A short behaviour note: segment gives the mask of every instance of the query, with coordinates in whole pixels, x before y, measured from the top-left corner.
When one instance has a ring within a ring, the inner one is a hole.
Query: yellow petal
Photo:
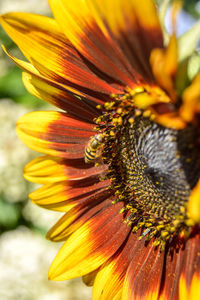
[[[27,90],[33,95],[54,105],[62,109],[72,115],[76,117],[81,119],[93,121],[95,114],[91,108],[84,104],[84,97],[78,97],[83,95],[77,91],[70,88],[67,88],[56,82],[52,82],[52,81],[42,76],[35,75],[34,73],[29,73],[23,72],[23,82]]]
[[[49,0],[51,8],[56,19],[66,36],[77,49],[90,61],[98,68],[105,73],[121,82],[125,85],[133,85],[138,79],[138,74],[134,74],[140,69],[137,60],[134,56],[140,57],[139,65],[142,66],[141,74],[145,70],[149,77],[150,73],[148,60],[150,52],[154,46],[162,46],[162,35],[156,9],[153,1],[149,0],[134,0],[129,1],[127,0],[88,0],[84,1],[78,0],[71,1],[63,0]],[[131,35],[132,40],[129,40],[125,46],[124,34],[128,40]],[[137,70],[130,67],[133,60],[135,65],[137,65]],[[128,64],[127,57],[131,56]],[[142,35],[142,43],[139,36]],[[112,35],[115,36],[114,40]]]
[[[93,254],[92,256],[93,250],[93,242],[90,235],[90,224],[84,224],[71,235],[68,240],[62,247],[58,253],[51,266],[49,272],[49,279],[56,280],[65,280],[82,276],[94,270],[100,266],[106,259],[103,253]]]
[[[193,80],[192,84],[184,90],[182,98],[183,98],[183,103],[181,107],[180,108],[180,114],[183,119],[187,122],[192,122],[196,114],[200,113],[200,73],[198,74],[197,74]]]
[[[179,282],[179,296],[181,300],[195,300],[200,299],[200,274],[199,272],[195,272],[192,279],[191,284],[190,286],[187,286],[186,280],[183,274],[182,277],[181,275]]]
[[[67,183],[63,182],[62,182],[58,184],[50,184],[44,185],[44,186],[29,194],[29,198],[37,205],[47,209],[64,212],[66,212],[72,209],[75,205],[73,202],[67,201],[70,197],[68,194],[68,188],[70,191],[70,187],[67,187]]]
[[[67,240],[58,253],[51,266],[49,273],[49,278],[55,280],[64,280],[84,275],[93,271],[98,268],[116,252],[124,241],[130,229],[122,222],[123,218],[119,212],[120,206],[122,209],[122,204],[117,204],[114,206],[112,205],[102,210],[102,209],[75,231]]]
[[[152,68],[153,73],[157,81],[160,85],[163,88],[168,92],[172,100],[172,101],[176,101],[177,97],[175,90],[175,76],[177,71],[178,61],[178,55],[177,42],[176,38],[173,34],[166,49],[165,50],[161,49],[153,49],[151,53],[150,60],[150,61]]]
[[[97,3],[90,1],[73,0],[75,1],[55,0],[50,0],[49,2],[54,15],[58,23],[61,27],[66,36],[75,47],[82,54],[93,64],[99,69],[119,82],[120,80],[124,85],[131,82],[130,77],[124,70],[124,66],[118,58],[118,55],[113,54],[117,52],[120,55],[116,48],[112,45],[112,42],[108,41],[101,30],[102,28],[106,28],[102,21],[102,16],[98,13],[98,9],[95,7]],[[101,29],[99,27],[98,27],[100,23]],[[121,67],[119,68],[119,64]]]
[[[59,112],[47,111],[40,111],[36,112],[32,112],[20,118],[17,123],[17,133],[21,140],[27,145],[31,148],[37,151],[54,156],[59,156],[67,158],[79,158],[84,157],[84,151],[85,147],[88,142],[89,138],[93,135],[93,125],[71,118],[67,114]]]
[[[115,259],[113,262],[111,259],[111,261],[101,268],[97,275],[95,279],[93,291],[93,298],[96,299],[107,299],[105,300],[121,299],[122,289],[121,278],[120,273],[116,272]],[[118,297],[115,296],[118,294]]]
[[[8,13],[10,14],[1,15],[0,22],[6,32],[19,47],[30,62],[38,61],[43,64],[45,60],[45,65],[48,65],[48,67],[53,68],[55,72],[60,70],[58,63],[59,56],[58,52],[59,46],[63,45],[64,35],[60,32],[59,28],[54,19],[43,16],[25,13]],[[51,49],[54,45],[54,51]]]
[[[60,30],[55,20],[44,16],[42,16],[24,13],[11,13],[0,16],[0,21],[4,29],[18,46],[26,57],[36,68],[42,75],[55,81],[59,81],[67,85],[71,82],[88,88],[94,88],[104,92],[106,88],[112,93],[115,89],[111,88],[108,84],[96,76],[83,61],[78,53]],[[95,80],[96,85],[92,84]]]
[[[189,218],[195,223],[200,223],[200,180],[199,180],[195,187],[194,187],[190,196],[187,209],[188,215]]]
[[[24,177],[29,181],[42,184],[47,184],[67,180],[67,178],[62,161],[60,158],[48,156],[44,156],[36,158],[29,163],[26,166],[24,170]]]
[[[48,126],[54,121],[58,120],[59,116],[60,115],[56,112],[32,112],[25,115],[18,120],[17,125],[17,133],[21,140],[28,146],[34,150],[41,152],[46,151],[46,153],[52,155],[56,155],[57,152],[53,149],[51,149],[51,142],[49,141],[44,140],[40,138],[40,134],[44,133],[48,131]]]

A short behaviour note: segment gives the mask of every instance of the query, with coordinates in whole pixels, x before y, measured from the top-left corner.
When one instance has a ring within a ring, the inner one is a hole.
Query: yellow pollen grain
[[[128,119],[128,122],[131,124],[135,123],[134,122],[134,117],[133,119],[132,117]]]
[[[191,162],[191,158],[186,158],[186,160],[184,160],[188,163]]]
[[[136,109],[134,114],[136,115],[134,116],[140,116],[141,115],[141,111],[137,109]]]
[[[112,98],[117,98],[118,96],[118,95],[113,93],[109,96]]]
[[[114,131],[110,131],[110,136],[114,136],[115,135]]]
[[[116,102],[106,102],[104,106],[107,110],[111,110],[113,107],[115,103]]]
[[[165,227],[164,225],[159,225],[155,228],[158,230],[159,230]]]
[[[179,225],[180,221],[181,220],[174,220],[173,223],[175,227]]]
[[[132,90],[131,89],[129,93],[133,98],[136,94],[144,92],[144,87],[136,87],[136,88]]]
[[[114,123],[112,124],[117,124],[118,122],[118,118],[113,118],[112,122]]]
[[[123,122],[122,117],[119,117],[118,120],[118,124],[121,125],[122,125]]]
[[[158,246],[160,243],[160,241],[158,240],[154,241],[153,244],[154,246]]]
[[[118,108],[117,111],[118,114],[121,114],[122,112],[122,108]]]
[[[151,113],[151,111],[149,110],[145,110],[143,114],[144,117],[150,117]]]
[[[163,232],[161,232],[161,236],[163,237],[167,237],[169,234],[169,232],[165,231]]]
[[[185,207],[183,206],[180,207],[180,212],[183,213],[185,213]]]
[[[150,118],[153,122],[154,121],[156,117],[155,114],[151,114]]]

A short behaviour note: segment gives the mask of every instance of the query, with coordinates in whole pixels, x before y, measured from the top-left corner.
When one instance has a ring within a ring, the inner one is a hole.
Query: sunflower
[[[128,299],[177,299],[181,300],[200,299],[200,153],[200,126],[199,122],[200,106],[200,74],[197,67],[191,68],[193,58],[199,56],[194,47],[200,27],[195,27],[182,38],[176,39],[176,22],[177,4],[172,8],[172,33],[170,37],[164,29],[152,0],[48,0],[55,19],[38,15],[23,13],[11,13],[1,16],[1,25],[19,47],[29,62],[18,59],[8,54],[23,71],[23,82],[30,93],[60,108],[62,111],[42,111],[30,113],[19,119],[17,126],[18,135],[30,148],[45,154],[35,159],[25,167],[24,175],[26,179],[44,185],[29,195],[30,199],[39,206],[65,213],[47,234],[47,238],[55,242],[65,241],[50,267],[49,278],[53,280],[65,280],[81,276],[87,285],[93,285],[93,299]]]

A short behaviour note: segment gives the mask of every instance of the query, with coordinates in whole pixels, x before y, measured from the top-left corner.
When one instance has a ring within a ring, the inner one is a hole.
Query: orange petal
[[[121,299],[124,280],[127,269],[129,265],[134,258],[135,252],[137,248],[139,243],[138,238],[139,234],[130,233],[130,234],[126,242],[120,250],[110,259],[101,267],[95,279],[93,291],[93,299],[104,299],[108,300],[117,299]]]
[[[191,232],[191,236],[187,241],[182,240],[182,245],[178,243],[176,249],[175,243],[173,246],[166,256],[165,268],[163,273],[164,278],[162,287],[161,292],[160,299],[164,300],[173,299],[177,299],[184,300],[184,295],[192,295],[188,292],[191,291],[192,285],[192,281],[197,279],[196,275],[199,274],[200,264],[200,255],[199,257],[200,249],[200,235],[197,229],[195,229]],[[196,292],[197,296],[200,291],[199,286]],[[192,300],[197,298],[188,297],[187,300]]]
[[[63,211],[65,212],[77,205],[80,207],[84,207],[88,202],[93,201],[98,197],[104,196],[105,193],[101,193],[109,186],[109,182],[107,181],[98,182],[98,178],[94,179],[88,178],[84,181],[76,181],[73,185],[69,182],[63,182],[51,184],[48,184],[40,188],[33,192],[29,195],[30,199],[36,204],[45,208],[58,211]]]
[[[107,260],[117,251],[124,241],[130,229],[123,223],[123,215],[119,213],[119,212],[122,207],[122,203],[118,203],[118,204],[110,206],[98,212],[82,226],[75,231],[68,239],[66,243],[61,248],[53,262],[50,269],[49,274],[50,279],[57,280],[64,280],[84,275],[93,271],[103,264]]]
[[[77,201],[75,200],[76,205],[73,206],[72,209],[68,210],[66,214],[51,228],[47,234],[47,238],[55,242],[60,241],[66,240],[69,235],[77,229],[82,226],[95,215],[102,210],[111,205],[113,197],[111,197],[112,193],[104,188],[100,191],[96,190],[96,194],[94,193],[85,197],[84,196]],[[69,204],[74,202],[69,200]]]
[[[47,112],[43,112],[33,112],[26,115],[20,118],[17,123],[17,131],[18,135],[23,142],[31,148],[39,152],[41,152],[55,156],[59,156],[69,158],[79,158],[84,157],[84,150],[89,140],[90,136],[94,135],[93,129],[93,125],[76,120],[69,117],[64,113],[45,111]]]
[[[149,65],[149,58],[151,50],[154,48],[163,46],[162,34],[156,8],[154,2],[150,0],[133,0],[129,1],[125,0],[98,0],[94,1],[88,1],[89,3],[97,2],[98,8],[101,13],[98,15],[102,16],[105,23],[104,27],[100,24],[101,29],[107,36],[109,31],[115,39],[117,44],[129,61],[129,63],[133,68],[136,79],[138,77],[136,71],[145,79],[148,79],[148,82],[152,80],[152,76]],[[96,20],[98,23],[99,19],[97,16]]]
[[[160,86],[166,90],[169,94],[172,100],[172,101],[176,101],[177,97],[176,93],[175,92],[175,76],[177,71],[178,61],[178,55],[177,42],[176,38],[173,34],[172,36],[166,49],[166,50],[159,49],[155,49],[151,51],[150,61],[152,68],[153,73],[156,79]]]
[[[77,91],[72,92],[72,91],[62,86],[55,82],[53,82],[44,77],[33,74],[23,72],[23,82],[27,90],[33,95],[54,105],[60,108],[65,111],[69,114],[77,118],[92,122],[94,118],[98,116],[97,110],[92,107],[97,105],[94,104],[102,104],[103,102],[99,100],[93,99],[96,101],[93,103],[88,101],[81,93],[77,95]]]
[[[179,296],[181,300],[195,300],[200,299],[200,272],[198,269],[198,271],[194,273],[191,283],[190,287],[188,289],[187,284],[187,283],[184,276],[182,275],[180,279],[179,286]]]
[[[197,117],[200,112],[200,73],[198,74],[197,74],[193,80],[192,84],[184,90],[182,98],[183,98],[183,103],[181,107],[180,108],[180,114],[183,119],[187,122],[192,122],[197,114]]]
[[[200,179],[199,179],[197,184],[196,185],[193,189],[191,194],[189,198],[187,209],[188,216],[190,220],[191,220],[193,224],[199,224],[200,222]]]
[[[132,86],[137,82],[142,81],[140,73],[145,77],[152,78],[148,63],[150,51],[155,47],[162,46],[162,35],[155,7],[151,0],[145,0],[143,5],[137,0],[129,1],[115,0],[93,1],[89,0],[85,1],[77,0],[73,1],[61,0],[50,0],[50,5],[56,19],[66,36],[78,50],[82,53],[84,57],[90,61],[99,69],[124,85]]]
[[[54,15],[58,23],[61,27],[66,36],[79,52],[80,51],[84,56],[84,57],[103,73],[108,75],[109,77],[123,85],[126,85],[132,82],[130,71],[127,73],[128,64],[113,41],[105,36],[97,23],[101,23],[101,26],[105,27],[102,21],[95,3],[91,1],[83,1],[77,0],[73,1],[59,0],[49,0]]]
[[[7,33],[19,47],[23,53],[42,75],[55,81],[62,82],[63,84],[72,86],[73,84],[103,93],[115,93],[118,91],[106,82],[92,72],[90,67],[88,67],[78,53],[60,30],[54,19],[43,16],[24,13],[10,13],[0,16],[0,22]]]
[[[31,93],[35,96],[40,98],[53,104],[65,110],[75,116],[81,119],[93,121],[94,118],[97,114],[96,104],[102,104],[104,100],[100,100],[95,94],[93,90],[89,96],[86,92],[81,92],[76,89],[72,88],[66,86],[60,82],[56,82],[46,77],[42,76],[34,66],[27,62],[16,58],[9,54],[3,46],[3,49],[6,53],[19,67],[25,71],[23,74],[23,79],[25,86],[28,90]],[[104,101],[107,101],[107,96]],[[89,97],[92,100],[88,100]],[[84,96],[87,95],[87,98]]]
[[[139,241],[137,246],[135,250],[134,256],[127,271],[124,283],[123,289],[122,300],[135,299],[139,300],[146,299],[157,299],[159,295],[163,269],[164,257],[164,252],[160,252],[160,248],[155,248],[151,240],[147,246],[145,246],[143,241]]]
[[[91,167],[91,166],[85,163],[83,159],[72,160],[62,159],[57,157],[47,156],[42,156],[33,160],[27,164],[24,170],[24,175],[26,179],[32,182],[43,184],[47,184],[59,182],[68,180],[69,181],[80,180],[85,179],[91,176],[99,176],[105,170],[104,166],[95,167]]]
[[[174,112],[170,113],[162,114],[161,115],[157,114],[153,115],[155,116],[154,121],[165,127],[166,127],[177,130],[183,129],[185,128],[187,124],[184,121],[180,116],[178,113]]]

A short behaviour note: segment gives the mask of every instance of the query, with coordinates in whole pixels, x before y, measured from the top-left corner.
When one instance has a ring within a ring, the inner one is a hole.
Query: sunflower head
[[[200,294],[199,284],[200,218],[200,64],[199,54],[195,47],[200,33],[199,23],[178,39],[176,33],[176,16],[180,6],[176,0],[172,8],[172,35],[168,34],[164,26],[163,17],[167,1],[161,7],[160,16],[152,0],[73,0],[49,0],[55,19],[32,14],[14,13],[3,15],[0,19],[2,26],[17,44],[29,62],[20,60],[7,53],[23,70],[23,81],[29,92],[59,107],[62,112],[33,112],[19,119],[17,129],[19,137],[30,147],[45,154],[29,163],[25,168],[25,179],[45,185],[30,195],[31,200],[42,207],[65,212],[64,216],[54,225],[46,237],[54,241],[65,241],[50,269],[49,277],[58,281],[83,275],[86,283],[94,286],[94,299],[193,299]]]

